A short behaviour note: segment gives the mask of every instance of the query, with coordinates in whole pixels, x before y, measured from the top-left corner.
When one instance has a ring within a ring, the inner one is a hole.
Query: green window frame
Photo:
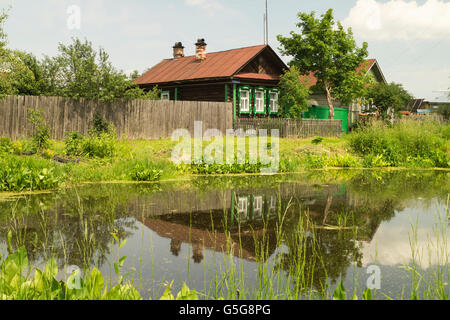
[[[278,114],[280,106],[279,105],[279,99],[280,93],[279,89],[275,88],[274,88],[266,90],[268,91],[268,105],[269,113],[272,114]],[[272,94],[277,94],[277,110],[275,111],[272,110]]]
[[[266,88],[262,87],[255,87],[253,91],[253,96],[254,106],[253,106],[255,115],[256,114],[266,114],[267,107],[266,102],[267,95],[266,94]],[[257,110],[257,93],[261,92],[263,96],[262,98],[262,102],[263,110]]]
[[[248,86],[240,86],[238,91],[239,109],[239,114],[251,114],[252,110],[252,88]],[[242,109],[242,99],[241,94],[242,92],[246,92],[248,97],[248,109]]]
[[[162,91],[161,94],[161,100],[170,100],[170,91]],[[167,99],[162,98],[165,96],[167,96]]]

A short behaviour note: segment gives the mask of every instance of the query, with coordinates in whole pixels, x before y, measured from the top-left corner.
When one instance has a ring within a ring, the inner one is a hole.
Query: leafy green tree
[[[281,109],[281,114],[286,117],[293,118],[301,118],[302,112],[307,111],[308,105],[308,99],[310,92],[305,83],[301,81],[301,73],[295,67],[291,67],[290,70],[286,71],[282,76],[279,85],[281,93],[279,101]]]
[[[389,84],[383,83],[377,83],[370,86],[366,96],[369,100],[376,108],[378,114],[384,118],[386,117],[388,109],[393,107],[394,111],[399,111],[406,108],[407,106],[413,98],[411,94],[406,91],[401,84],[397,84],[393,82]]]
[[[48,85],[46,84],[42,68],[42,63],[32,54],[27,52],[15,50],[12,54],[26,72],[25,77],[15,85],[16,94],[21,95],[28,95],[37,96],[45,93],[48,89]]]
[[[8,16],[7,12],[3,9],[0,12],[0,50],[4,49],[6,47],[7,41],[7,36],[3,29],[3,26]]]
[[[117,99],[155,99],[159,97],[159,92],[152,91],[146,92],[138,87],[134,82],[121,71],[115,69],[111,62],[109,56],[104,49],[100,48],[97,53],[92,46],[92,43],[86,40],[83,42],[78,39],[74,39],[70,45],[59,44],[59,54],[52,58],[46,56],[42,63],[43,73],[47,87],[46,95],[53,95],[71,97],[77,99],[81,98],[94,99],[98,99],[102,101],[113,101]]]
[[[0,12],[0,95],[16,94],[19,95],[38,95],[46,91],[46,85],[42,70],[41,63],[35,56],[30,53],[16,50],[11,50],[6,47],[7,41],[7,36],[3,29],[3,25],[8,17],[7,12],[4,10]]]
[[[368,45],[365,41],[360,49],[357,45],[351,29],[345,30],[340,22],[336,24],[333,17],[333,10],[329,9],[320,19],[315,17],[315,12],[298,14],[300,21],[297,26],[301,31],[300,35],[291,30],[289,38],[281,35],[277,37],[282,46],[280,50],[282,54],[293,58],[289,65],[297,67],[303,75],[314,74],[318,81],[316,88],[326,92],[330,113],[330,118],[334,118],[334,110],[333,101],[338,99],[344,103],[348,103],[359,97],[364,96],[365,86],[368,81],[365,77],[364,72],[357,70],[367,57],[368,53]]]
[[[450,103],[445,103],[447,104],[443,104],[438,107],[438,114],[442,115],[445,118],[443,119],[449,120],[450,118]]]

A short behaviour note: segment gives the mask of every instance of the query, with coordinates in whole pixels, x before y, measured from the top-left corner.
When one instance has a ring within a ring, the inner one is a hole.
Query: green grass
[[[430,121],[423,121],[403,120],[392,126],[379,122],[373,123],[371,126],[363,127],[348,135],[346,139],[352,151],[359,156],[364,158],[364,166],[367,167],[411,167],[428,168],[432,167],[441,168],[450,168],[450,124],[441,124]]]
[[[244,164],[215,164],[195,163],[176,166],[171,160],[173,149],[179,143],[166,139],[152,141],[144,140],[112,139],[111,135],[105,134],[82,136],[71,133],[65,141],[49,141],[50,148],[40,151],[34,156],[19,156],[24,152],[33,151],[33,140],[11,141],[7,138],[0,138],[0,191],[30,191],[56,188],[60,186],[88,182],[127,181],[154,181],[180,178],[195,174],[205,175],[257,173],[265,166],[260,163],[250,164],[248,153]],[[450,125],[429,122],[402,121],[394,126],[376,123],[371,126],[361,128],[341,138],[279,139],[279,173],[300,172],[312,169],[401,167],[412,168],[450,168]],[[55,157],[64,158],[75,162],[62,164],[54,161]],[[268,144],[269,153],[273,152],[273,146],[269,139]],[[243,143],[249,151],[249,139]],[[211,142],[203,142],[204,150]],[[194,147],[190,159],[194,159]],[[223,163],[227,162],[223,153]],[[227,145],[224,137],[223,146]],[[45,179],[39,180],[42,175]]]

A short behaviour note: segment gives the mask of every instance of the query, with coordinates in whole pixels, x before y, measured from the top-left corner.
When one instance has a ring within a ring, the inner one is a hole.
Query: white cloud
[[[224,8],[222,4],[216,1],[212,0],[185,0],[185,4],[192,7],[199,7],[206,11],[210,16],[215,14],[215,12]]]
[[[450,40],[450,2],[445,2],[441,0],[427,0],[424,4],[420,5],[415,1],[397,0],[392,0],[382,3],[375,0],[358,0],[356,4],[350,11],[348,16],[343,22],[344,25],[352,28],[355,34],[365,39],[384,40],[437,39],[445,39]]]

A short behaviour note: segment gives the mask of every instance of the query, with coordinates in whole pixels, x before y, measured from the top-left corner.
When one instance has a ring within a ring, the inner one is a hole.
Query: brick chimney
[[[196,44],[196,60],[198,61],[202,61],[206,59],[206,48],[207,44],[205,43],[205,39],[198,39]]]
[[[173,48],[173,55],[174,59],[178,59],[184,57],[184,47],[181,42],[176,42]]]

